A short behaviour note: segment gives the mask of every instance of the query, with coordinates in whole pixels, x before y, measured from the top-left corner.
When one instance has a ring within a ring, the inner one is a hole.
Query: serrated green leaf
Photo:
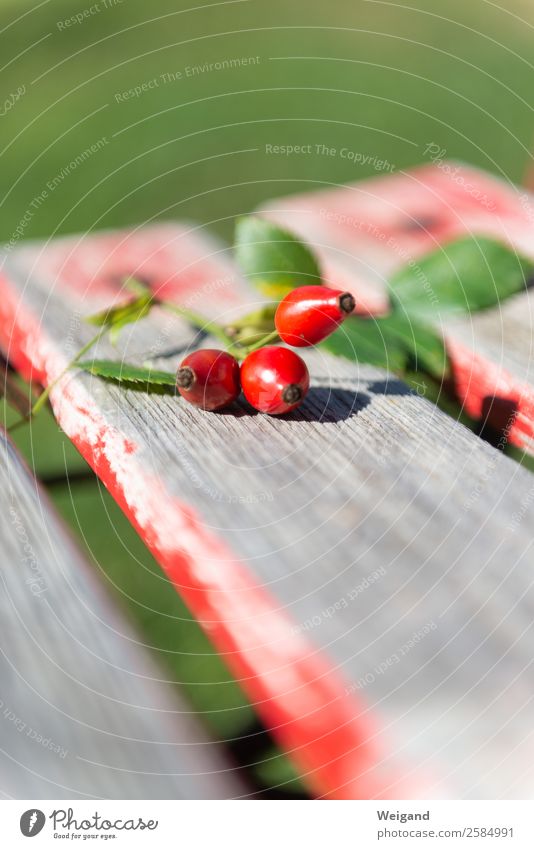
[[[449,243],[422,258],[403,267],[390,281],[390,296],[393,309],[415,317],[435,320],[450,314],[470,313],[493,306],[510,296],[524,290],[526,280],[534,267],[531,261],[518,255],[510,248],[489,238],[466,237]]]
[[[149,313],[150,309],[154,302],[151,294],[144,294],[127,304],[101,311],[86,318],[85,321],[93,325],[113,327],[117,330],[127,324],[139,320]]]
[[[248,216],[238,219],[236,226],[235,253],[237,261],[244,273],[265,295],[273,300],[279,300],[289,291],[298,286],[317,284],[321,284],[321,272],[314,255],[308,246],[293,234],[258,216]]]
[[[348,318],[338,330],[322,343],[330,352],[353,360],[378,366],[401,374],[410,369],[421,370],[440,380],[447,372],[448,362],[444,343],[440,335],[430,328],[423,327],[420,323],[396,313],[387,316],[374,319],[366,319],[357,317]]]
[[[112,380],[121,383],[142,383],[147,385],[166,386],[176,386],[176,373],[163,371],[143,367],[133,366],[121,361],[99,360],[88,360],[76,363],[75,366],[96,376]]]

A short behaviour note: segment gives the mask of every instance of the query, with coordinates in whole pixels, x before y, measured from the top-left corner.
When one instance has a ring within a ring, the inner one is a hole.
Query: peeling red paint
[[[513,444],[533,454],[534,444],[534,390],[532,386],[520,382],[504,369],[475,354],[468,347],[449,338],[446,344],[452,367],[452,378],[455,394],[469,416],[476,420],[485,418]]]
[[[214,241],[211,245],[205,235],[200,236],[193,227],[182,226],[168,222],[129,230],[94,233],[84,236],[64,237],[45,244],[41,251],[33,244],[27,246],[21,245],[17,250],[19,257],[26,257],[29,268],[37,259],[40,275],[64,291],[66,298],[74,294],[86,301],[95,301],[108,307],[128,300],[128,295],[122,287],[123,278],[131,275],[147,281],[160,298],[184,302],[191,298],[197,301],[201,290],[206,287],[205,301],[209,301],[209,294],[215,288],[219,305],[227,302],[228,308],[240,303],[239,276],[231,262],[228,249]]]

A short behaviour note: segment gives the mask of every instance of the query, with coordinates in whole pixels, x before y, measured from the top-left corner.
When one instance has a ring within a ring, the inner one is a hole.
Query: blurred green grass
[[[488,0],[411,1],[410,6],[377,0],[334,0],[327,4],[254,0],[188,5],[167,0],[96,3],[99,11],[68,27],[65,20],[95,4],[78,0],[49,0],[38,3],[4,0],[0,4],[2,102],[19,89],[23,96],[0,117],[0,240],[7,242],[24,219],[23,238],[50,237],[63,233],[176,217],[199,220],[229,239],[234,217],[277,195],[374,175],[371,159],[386,160],[398,170],[423,160],[427,143],[438,143],[448,156],[469,161],[512,180],[520,180],[529,162],[534,127],[532,46],[534,6],[513,0],[502,10]],[[56,482],[52,490],[57,505],[86,546],[173,680],[185,684],[192,703],[218,736],[229,737],[245,732],[252,721],[252,709],[130,526],[95,480],[64,486]],[[47,479],[79,472],[86,466],[47,414],[16,434],[17,442],[39,474]],[[350,149],[369,157],[366,165],[315,152],[315,145]],[[286,765],[275,760],[260,770],[267,785],[287,780]],[[312,145],[312,154],[286,156],[267,153],[266,145]],[[76,164],[76,158],[100,140],[99,149]],[[209,70],[205,64],[231,61],[235,66]],[[124,91],[145,85],[141,95],[125,98]],[[245,65],[242,57],[258,57]]]
[[[91,3],[50,0],[2,33],[3,90],[6,94],[26,85],[26,93],[2,120],[0,234],[7,240],[37,194],[89,145],[105,138],[104,148],[73,170],[48,196],[25,230],[26,237],[144,221],[152,218],[186,217],[208,222],[228,237],[233,217],[254,207],[261,199],[323,183],[358,179],[374,172],[371,164],[356,165],[335,155],[276,156],[265,152],[265,144],[322,144],[339,149],[345,146],[402,168],[422,160],[427,142],[438,142],[450,156],[465,159],[516,180],[520,178],[528,158],[534,122],[530,103],[533,77],[531,58],[532,31],[511,15],[515,5],[527,15],[528,5],[512,2],[504,12],[484,0],[413,3],[414,9],[387,2],[334,0],[328,6],[260,0],[188,6],[164,0],[149,4],[126,0],[62,31],[57,25]],[[258,57],[258,63],[186,76],[186,69],[241,57]],[[0,6],[0,27],[5,26],[28,7],[19,1]],[[155,79],[159,83],[138,97],[117,101],[124,91]],[[164,84],[160,75],[179,72],[183,78]]]

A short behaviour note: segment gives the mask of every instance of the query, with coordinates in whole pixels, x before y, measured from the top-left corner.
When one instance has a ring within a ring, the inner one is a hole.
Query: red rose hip
[[[285,343],[295,347],[304,347],[317,344],[331,334],[355,309],[354,297],[349,293],[323,286],[311,285],[296,288],[286,295],[277,307],[275,318],[275,326],[280,337]]]
[[[306,364],[294,351],[278,346],[266,346],[249,354],[241,365],[241,383],[244,395],[249,403],[259,411],[273,415],[283,414],[297,408],[306,396],[309,386],[309,374]]]
[[[176,384],[181,396],[195,406],[210,411],[218,410],[232,403],[240,395],[240,382],[239,365],[236,359],[224,351],[212,349],[202,349],[188,355],[183,361],[177,371]]]

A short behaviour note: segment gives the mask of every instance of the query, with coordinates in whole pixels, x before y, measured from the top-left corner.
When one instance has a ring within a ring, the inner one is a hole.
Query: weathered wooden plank
[[[247,792],[218,746],[206,736],[164,675],[149,661],[139,639],[115,608],[49,504],[48,500],[24,466],[10,441],[0,432],[0,569],[2,586],[0,654],[0,792],[13,798],[227,798]]]
[[[331,189],[278,199],[268,203],[262,210],[275,220],[299,233],[315,245],[322,259],[327,277],[333,284],[353,290],[362,313],[380,314],[388,308],[386,282],[391,273],[411,261],[416,272],[418,259],[444,242],[468,234],[491,236],[509,243],[522,253],[534,259],[534,201],[532,195],[480,171],[455,163],[439,161],[434,165]],[[504,429],[511,442],[532,454],[534,450],[534,379],[531,363],[533,346],[534,310],[531,292],[525,292],[489,310],[454,320],[440,316],[436,306],[436,320],[445,337],[452,363],[455,389],[467,412],[476,419],[486,419],[498,429]]]
[[[533,790],[532,639],[534,601],[531,590],[533,478],[390,376],[372,367],[358,367],[317,352],[309,354],[314,388],[301,410],[283,420],[256,415],[242,405],[223,415],[202,413],[173,397],[119,389],[87,375],[74,374],[52,393],[53,407],[62,426],[112,492],[226,658],[264,718],[318,791],[340,797],[385,795],[530,796]],[[46,383],[62,370],[66,352],[89,337],[83,324],[70,333],[72,315],[86,313],[111,295],[107,263],[130,270],[128,245],[136,235],[105,236],[106,248],[90,240],[54,243],[55,258],[43,266],[38,247],[27,247],[6,257],[0,307],[2,344],[17,366]],[[222,247],[168,226],[142,233],[153,258],[164,256],[155,274],[156,287],[178,281],[173,294],[189,298],[229,272]],[[157,365],[174,366],[195,335],[177,320],[156,314],[123,334],[117,352],[102,343],[98,354],[140,362],[158,352]],[[212,289],[197,305],[221,315],[238,306],[245,288],[240,284]],[[74,255],[77,274],[63,272]],[[101,255],[97,269],[90,257]]]

